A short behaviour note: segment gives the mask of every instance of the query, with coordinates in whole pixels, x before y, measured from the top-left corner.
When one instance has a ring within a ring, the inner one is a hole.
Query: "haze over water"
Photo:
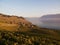
[[[51,23],[47,22],[45,23],[40,21],[40,25],[38,25],[44,28],[56,29],[60,29],[60,23]]]

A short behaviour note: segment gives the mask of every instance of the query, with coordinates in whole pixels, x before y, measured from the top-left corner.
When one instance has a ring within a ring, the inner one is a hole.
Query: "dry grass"
[[[16,24],[10,24],[4,23],[0,23],[0,30],[4,30],[11,31],[16,31],[18,27],[18,25]]]

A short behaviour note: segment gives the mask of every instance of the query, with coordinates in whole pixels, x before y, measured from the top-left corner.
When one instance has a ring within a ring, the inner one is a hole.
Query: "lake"
[[[41,20],[38,26],[45,28],[56,29],[58,29],[59,31],[60,27],[60,23],[56,22],[43,22]]]

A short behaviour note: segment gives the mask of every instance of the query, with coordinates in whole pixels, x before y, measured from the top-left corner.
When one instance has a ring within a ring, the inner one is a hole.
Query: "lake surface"
[[[59,31],[60,27],[60,23],[54,22],[55,23],[51,22],[50,23],[48,22],[43,22],[41,20],[38,26],[45,28],[56,29],[58,29]]]

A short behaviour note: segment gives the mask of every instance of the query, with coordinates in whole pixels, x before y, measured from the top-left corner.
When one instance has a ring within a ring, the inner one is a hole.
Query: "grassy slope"
[[[0,21],[0,30],[2,30],[13,31],[17,30],[18,26],[16,24],[12,24],[2,23]]]
[[[36,26],[32,28],[27,28],[27,26],[23,27],[25,26],[20,26],[18,29],[18,25],[14,24],[1,23],[0,24],[0,30],[7,31],[14,31],[19,30],[19,32],[24,32],[26,34],[35,35],[39,35],[45,37],[53,38],[59,40],[60,40],[60,31],[59,30],[55,30],[43,28],[40,28]]]

